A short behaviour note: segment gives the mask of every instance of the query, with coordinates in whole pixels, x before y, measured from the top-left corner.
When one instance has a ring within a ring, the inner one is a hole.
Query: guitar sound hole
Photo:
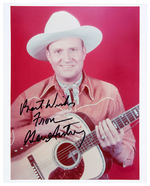
[[[65,169],[71,169],[75,167],[79,162],[80,158],[80,154],[78,150],[72,143],[68,142],[64,142],[60,144],[57,149],[56,153],[57,157],[57,161],[60,166]]]

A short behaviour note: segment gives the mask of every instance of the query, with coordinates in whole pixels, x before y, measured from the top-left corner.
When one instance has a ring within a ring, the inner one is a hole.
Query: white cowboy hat
[[[37,35],[36,35],[29,40],[27,44],[27,50],[30,55],[34,58],[44,61],[48,61],[46,55],[46,47],[52,42],[63,38],[72,37],[76,37],[82,39],[84,43],[86,50],[87,54],[88,53],[97,47],[100,43],[102,39],[102,33],[98,28],[91,26],[80,26],[79,22],[74,16],[69,13],[65,11],[60,11],[53,13],[49,19],[45,27],[44,32]]]

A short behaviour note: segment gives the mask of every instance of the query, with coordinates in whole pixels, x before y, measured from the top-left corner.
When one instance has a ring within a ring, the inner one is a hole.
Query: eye
[[[78,48],[71,48],[71,52],[72,50],[73,52],[78,50],[76,49]]]
[[[58,49],[53,52],[56,54],[61,54],[62,52],[62,50],[60,49]]]

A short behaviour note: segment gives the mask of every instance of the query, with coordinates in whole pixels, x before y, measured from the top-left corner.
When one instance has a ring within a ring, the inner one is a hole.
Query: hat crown
[[[53,13],[46,24],[44,31],[45,33],[49,33],[62,32],[68,30],[66,31],[70,30],[75,29],[79,27],[80,27],[80,23],[79,22],[74,16],[69,13],[65,11],[61,11]]]
[[[93,26],[86,25],[80,26],[80,24],[78,20],[71,14],[65,11],[56,11],[58,12],[53,13],[48,20],[45,26],[44,33],[41,33],[34,36],[28,41],[27,46],[27,50],[28,52],[33,58],[44,61],[47,61],[46,50],[47,46],[52,42],[56,41],[63,38],[72,37],[80,38],[84,43],[85,49],[86,47],[86,53],[88,53],[95,49],[98,46],[102,40],[102,35],[101,31],[97,28]]]

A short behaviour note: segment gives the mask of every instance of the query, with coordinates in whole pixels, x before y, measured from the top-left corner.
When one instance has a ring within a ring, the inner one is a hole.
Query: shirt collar
[[[94,100],[94,95],[93,97],[94,92],[91,82],[90,78],[87,76],[85,72],[83,72],[83,81],[81,85],[81,92],[84,91],[85,91],[86,94],[88,94],[91,100]]]
[[[90,99],[94,100],[93,91],[94,91],[89,77],[87,76],[85,72],[83,72],[83,78],[82,82],[80,86],[80,92],[85,91],[85,93],[89,95]],[[43,92],[40,97],[41,98],[49,91],[53,89],[55,89],[57,91],[62,93],[63,95],[63,91],[59,85],[56,79],[56,76],[54,75],[50,77],[47,85],[46,85],[44,90],[43,91]]]
[[[59,87],[58,82],[57,84],[56,76],[54,75],[50,77],[47,84],[44,89],[43,92],[40,97],[41,99],[45,94],[46,96],[47,92],[54,89],[58,91]]]

